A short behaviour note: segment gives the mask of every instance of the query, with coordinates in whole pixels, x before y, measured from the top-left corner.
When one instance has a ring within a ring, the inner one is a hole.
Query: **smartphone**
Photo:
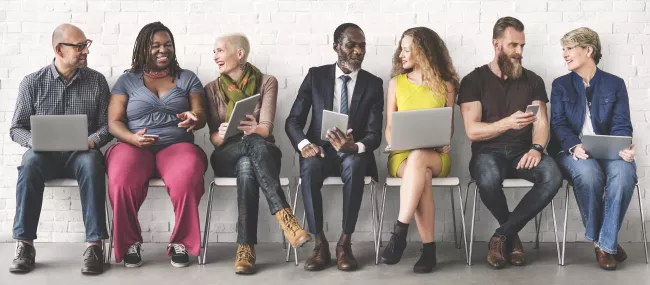
[[[159,139],[159,135],[147,134],[142,135],[147,138],[152,138]]]
[[[532,112],[534,117],[535,116],[536,116],[539,109],[539,105],[528,105],[525,111],[525,113],[529,113]]]

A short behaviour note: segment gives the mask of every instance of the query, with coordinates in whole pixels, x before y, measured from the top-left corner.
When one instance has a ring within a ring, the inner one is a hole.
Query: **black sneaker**
[[[84,265],[81,271],[84,274],[95,275],[103,273],[104,269],[104,255],[101,246],[95,245],[91,245],[85,250],[84,255]]]
[[[405,236],[401,236],[393,232],[392,235],[387,246],[382,254],[382,262],[390,265],[398,263],[401,259],[403,253],[407,245]]]
[[[189,266],[189,256],[184,245],[182,244],[178,244],[172,243],[167,247],[171,247],[171,263],[173,266],[178,268],[185,267]]]
[[[421,250],[422,253],[421,256],[414,266],[413,270],[417,273],[427,273],[432,272],[437,263],[436,254],[436,246],[435,241],[429,244],[425,244]]]
[[[36,252],[34,247],[30,244],[22,241],[18,241],[16,245],[15,256],[10,267],[9,271],[13,273],[25,273],[29,272],[34,269],[35,265],[35,256]]]
[[[130,246],[124,258],[124,263],[125,267],[130,268],[136,268],[141,266],[143,262],[142,263],[141,249],[142,251],[141,244],[142,243],[136,242]]]

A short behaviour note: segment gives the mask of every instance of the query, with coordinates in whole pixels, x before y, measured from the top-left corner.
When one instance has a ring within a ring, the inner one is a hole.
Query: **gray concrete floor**
[[[354,272],[340,272],[334,266],[320,272],[308,272],[302,269],[303,262],[310,253],[313,244],[307,244],[305,248],[299,251],[300,264],[297,268],[293,263],[285,263],[281,244],[262,244],[257,246],[258,273],[251,276],[241,276],[233,274],[236,244],[210,244],[207,265],[201,266],[196,265],[196,258],[190,267],[178,269],[170,265],[165,253],[165,244],[145,244],[143,255],[145,263],[141,268],[131,269],[119,264],[108,265],[105,273],[98,276],[83,276],[80,272],[84,244],[47,243],[37,244],[36,269],[29,274],[17,275],[7,272],[14,253],[14,243],[2,243],[0,247],[0,284],[130,284],[153,285],[176,284],[254,284],[258,285],[283,284],[400,284],[541,284],[545,285],[556,284],[648,284],[650,279],[650,265],[646,265],[642,243],[623,244],[630,258],[614,272],[601,271],[596,263],[592,245],[585,243],[567,243],[566,267],[558,266],[554,243],[542,243],[540,250],[534,250],[532,244],[524,244],[528,266],[516,268],[512,266],[502,270],[492,270],[485,262],[487,244],[476,243],[472,267],[465,265],[464,249],[458,250],[450,243],[438,244],[438,266],[431,274],[413,274],[412,267],[419,256],[419,244],[411,243],[407,249],[401,262],[396,265],[374,265],[372,243],[358,243],[353,245],[354,252],[361,265],[361,270]]]

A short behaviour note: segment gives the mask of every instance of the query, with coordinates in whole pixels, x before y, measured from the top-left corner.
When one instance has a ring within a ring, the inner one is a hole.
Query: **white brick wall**
[[[371,0],[335,1],[277,1],[273,0],[219,1],[198,0],[186,1],[147,0],[115,1],[75,0],[71,1],[37,0],[1,0],[0,6],[0,131],[0,241],[10,241],[15,205],[16,168],[24,150],[9,139],[8,132],[19,83],[24,75],[51,62],[50,35],[56,24],[67,22],[78,24],[95,43],[91,49],[90,66],[104,74],[111,85],[129,64],[133,42],[138,31],[146,23],[159,20],[171,28],[177,42],[177,51],[181,66],[196,72],[205,84],[217,76],[211,50],[214,38],[223,33],[242,32],[248,35],[252,43],[251,61],[262,70],[277,77],[280,85],[275,135],[283,152],[282,176],[297,176],[297,159],[283,130],[284,121],[308,67],[335,62],[336,56],[331,50],[332,32],[338,24],[349,21],[359,24],[365,31],[368,43],[364,68],[388,81],[392,55],[401,34],[406,28],[422,25],[435,29],[446,41],[459,74],[463,76],[474,68],[489,61],[493,56],[490,45],[492,26],[498,17],[509,15],[518,17],[526,26],[527,44],[524,63],[544,79],[549,93],[552,79],[567,72],[561,57],[560,37],[571,29],[585,25],[595,29],[601,36],[604,56],[600,67],[625,78],[628,88],[638,156],[638,168],[644,205],[650,209],[650,197],[646,195],[647,175],[650,171],[650,137],[647,133],[650,127],[650,1],[546,1],[500,0],[397,1]],[[39,241],[67,242],[84,240],[78,189],[46,189],[39,230]],[[140,213],[145,241],[166,242],[174,223],[171,204],[163,189],[152,189]],[[216,191],[212,227],[211,241],[235,241],[236,197],[233,189]],[[453,160],[452,175],[461,177],[465,186],[469,176],[467,169],[470,153],[461,118],[457,116],[452,155]],[[448,191],[437,190],[434,195],[437,203],[436,234],[438,240],[451,241],[453,233]],[[327,204],[326,225],[328,236],[335,239],[340,232],[341,198],[339,189],[324,189]],[[620,234],[621,241],[640,241],[639,207],[635,196]],[[269,215],[266,203],[262,197],[259,241],[280,241],[280,234],[275,218]],[[477,240],[485,240],[493,231],[497,223],[479,202],[476,229]],[[568,241],[583,241],[584,231],[571,193]],[[369,196],[365,195],[356,240],[371,240]],[[397,189],[389,189],[384,232],[390,231],[397,214],[398,200]],[[553,241],[552,222],[547,208],[542,226],[543,241]],[[196,141],[209,155],[212,150],[205,129],[197,132]],[[386,154],[376,153],[381,176],[386,176]],[[534,230],[531,222],[522,233],[523,240],[534,240]],[[512,206],[523,194],[509,189],[506,194]],[[559,218],[564,206],[562,189],[556,200]],[[207,200],[205,196],[199,208],[204,213]],[[419,239],[413,226],[410,238]],[[206,175],[206,182],[213,177],[210,169]]]

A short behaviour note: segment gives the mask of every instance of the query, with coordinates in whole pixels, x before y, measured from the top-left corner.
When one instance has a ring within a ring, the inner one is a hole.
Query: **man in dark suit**
[[[300,166],[301,188],[310,231],[315,237],[315,247],[312,255],[305,263],[305,270],[316,271],[324,269],[329,263],[331,258],[328,243],[323,232],[323,204],[321,190],[324,180],[329,176],[340,175],[344,183],[343,190],[343,208],[342,233],[336,247],[337,266],[339,270],[350,271],[355,270],[358,266],[351,249],[351,236],[355,229],[364,189],[364,176],[371,175],[377,181],[377,169],[373,153],[381,143],[384,98],[382,80],[360,68],[366,51],[365,34],[356,24],[345,23],[335,29],[333,47],[339,58],[335,64],[310,68],[300,88],[285,125],[286,132],[294,148],[301,153]],[[349,115],[348,130],[331,129],[327,131],[328,140],[320,139],[323,109]],[[312,112],[310,125],[306,135],[303,132],[311,108]]]

